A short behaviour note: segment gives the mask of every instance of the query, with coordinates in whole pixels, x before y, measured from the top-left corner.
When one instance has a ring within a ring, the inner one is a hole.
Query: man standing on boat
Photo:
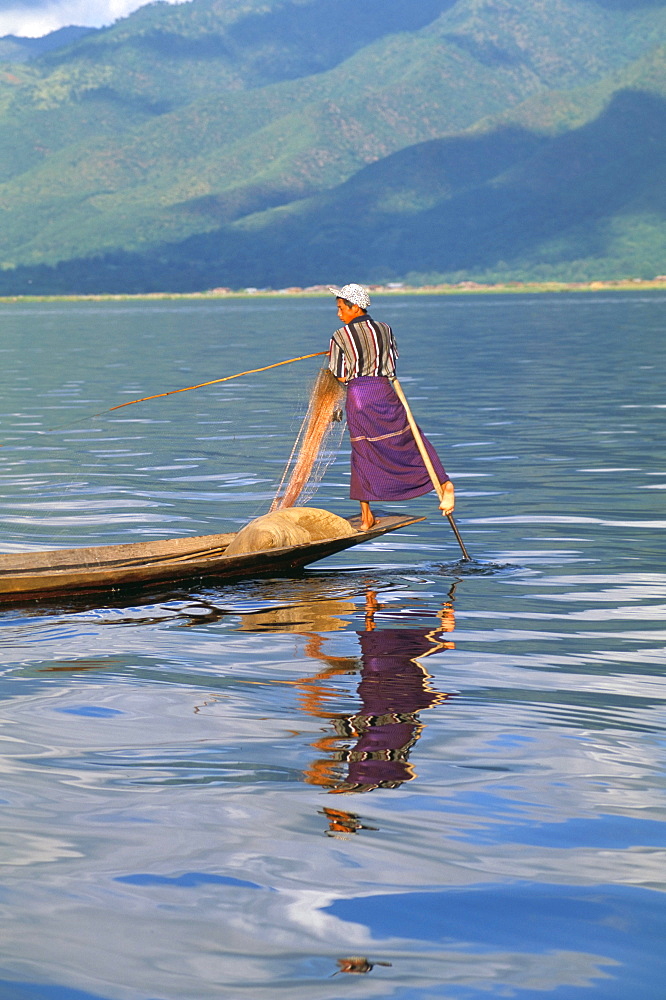
[[[340,288],[329,286],[329,290],[336,298],[338,316],[344,325],[331,338],[329,369],[347,387],[346,414],[352,449],[350,497],[361,502],[361,529],[368,530],[376,523],[369,502],[404,500],[428,493],[434,486],[408,421],[405,409],[391,383],[396,374],[397,346],[390,326],[369,317],[370,295],[365,287],[352,283]],[[440,508],[446,516],[454,510],[454,488],[433,446],[421,435],[432,466],[441,486]]]

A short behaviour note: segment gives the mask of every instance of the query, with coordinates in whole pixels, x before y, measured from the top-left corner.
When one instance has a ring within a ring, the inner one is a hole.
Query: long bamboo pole
[[[416,443],[435,490],[441,502],[444,494],[443,487],[439,480],[407,400],[397,377],[392,377],[391,382],[403,406]],[[464,561],[471,561],[454,519],[451,513],[447,513],[446,516],[454,533],[462,552]]]
[[[315,352],[315,353],[281,361],[270,365],[220,378],[199,384],[169,391],[150,396],[132,400],[114,406],[103,412],[111,412],[118,409],[132,404],[168,396],[174,394],[223,382],[243,376],[268,370],[280,366],[322,355],[328,354],[328,351]],[[96,417],[102,414],[95,414]]]
[[[168,391],[118,404],[98,413],[86,415],[42,433],[51,433],[71,426],[82,421],[95,418],[127,406],[142,402],[164,397],[174,394],[192,390],[223,382],[250,374],[262,372],[280,366],[323,355],[328,355],[328,350],[285,360],[255,369],[223,377],[195,385]]]

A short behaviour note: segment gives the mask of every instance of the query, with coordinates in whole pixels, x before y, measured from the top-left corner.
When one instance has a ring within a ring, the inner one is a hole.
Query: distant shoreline
[[[466,280],[455,284],[439,284],[420,286],[412,286],[400,283],[392,283],[384,285],[371,284],[367,286],[373,295],[467,295],[490,294],[522,294],[576,292],[666,290],[666,275],[651,279],[640,278],[582,282],[560,282],[556,281],[530,282],[511,281],[489,284]],[[53,302],[199,299],[214,300],[257,298],[304,298],[317,297],[330,294],[325,284],[303,288],[295,286],[278,289],[258,288],[232,289],[220,287],[204,291],[187,292],[105,293],[25,295],[0,296],[0,303],[31,302]]]

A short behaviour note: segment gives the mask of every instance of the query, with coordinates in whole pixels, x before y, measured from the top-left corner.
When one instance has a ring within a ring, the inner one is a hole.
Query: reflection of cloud
[[[390,962],[393,968],[378,968],[364,978],[363,997],[393,996],[397,976],[417,993],[447,986],[496,992],[499,982],[506,996],[513,990],[552,991],[568,987],[589,988],[608,976],[615,962],[606,956],[560,948],[533,952],[497,947],[476,954],[455,945],[424,947],[408,937],[373,940],[363,925],[318,917],[324,899],[308,893],[285,900],[275,893],[269,904],[243,915],[240,897],[234,907],[221,900],[212,920],[203,899],[193,900],[186,918],[169,893],[148,897],[71,900],[66,908],[53,891],[49,895],[56,908],[35,914],[33,935],[20,934],[20,926],[9,927],[4,943],[8,960],[4,963],[5,975],[40,981],[46,969],[56,969],[61,987],[86,989],[114,1000],[123,1000],[131,995],[177,997],[181,1000],[236,1000],[251,988],[252,1000],[331,1000],[330,978],[341,954],[367,954],[372,962]],[[65,927],[68,945],[64,950],[56,928]]]
[[[0,4],[0,36],[12,34],[23,37],[38,37],[49,33],[62,27],[71,25],[97,27],[106,26],[138,9],[146,4],[146,0],[3,0]],[[166,0],[171,3],[185,2],[185,0]]]
[[[64,859],[82,857],[81,853],[66,842],[46,836],[5,830],[0,836],[0,866],[27,866],[39,863],[53,862]]]

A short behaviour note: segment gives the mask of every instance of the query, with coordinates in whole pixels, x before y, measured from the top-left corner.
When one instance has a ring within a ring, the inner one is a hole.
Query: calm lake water
[[[457,520],[474,565],[461,567],[456,541],[431,496],[388,508],[427,516],[428,520],[317,564],[300,577],[169,589],[152,594],[36,603],[0,608],[2,782],[0,1000],[335,1000],[339,998],[579,1000],[664,1000],[666,829],[664,806],[666,596],[664,394],[666,294],[616,293],[586,295],[386,298],[372,311],[397,330],[402,387],[458,487]],[[120,402],[324,349],[336,320],[332,301],[312,299],[1,305],[0,550],[6,552],[227,531],[266,511],[290,451],[319,359],[90,417]],[[312,503],[345,515],[357,512],[348,495],[348,447],[345,441]]]

